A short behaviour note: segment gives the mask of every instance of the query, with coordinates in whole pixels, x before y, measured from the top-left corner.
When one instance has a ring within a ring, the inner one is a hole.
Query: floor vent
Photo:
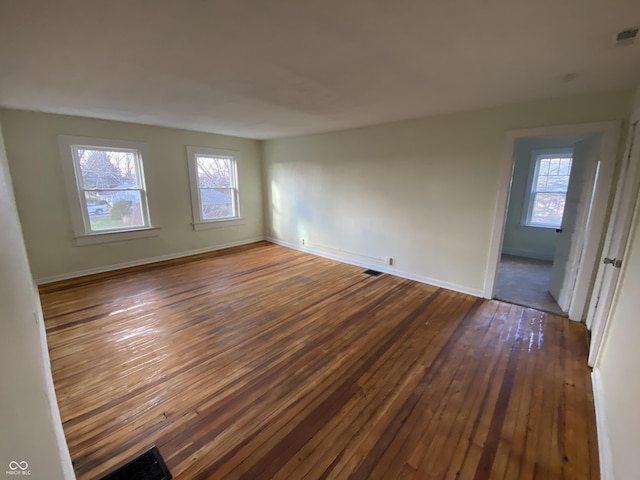
[[[368,269],[363,272],[363,273],[368,275],[376,277],[382,275],[383,272],[378,271],[370,269]]]
[[[166,466],[156,446],[153,447],[113,472],[102,478],[102,480],[169,480],[173,478]]]

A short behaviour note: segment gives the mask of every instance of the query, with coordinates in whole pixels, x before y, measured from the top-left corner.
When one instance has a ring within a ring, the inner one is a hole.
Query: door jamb
[[[631,215],[628,235],[622,242],[622,252],[623,265],[618,277],[617,283],[613,287],[613,294],[608,311],[603,312],[599,322],[588,325],[591,335],[591,339],[589,351],[588,363],[594,370],[598,368],[603,348],[607,341],[611,322],[610,316],[616,306],[619,293],[619,286],[626,267],[624,260],[627,256],[629,246],[629,242],[632,232],[634,226],[640,213],[640,198],[636,198],[639,191],[634,187],[632,191],[627,191],[625,198],[620,197],[617,203],[625,203],[625,200],[630,200],[626,207],[631,209]],[[610,222],[607,229],[605,243],[603,250],[603,255],[607,255],[611,247],[612,234],[618,223],[615,221]],[[631,114],[629,121],[629,125],[640,121],[640,107]],[[633,153],[630,148],[632,139],[627,137],[627,143],[625,146],[624,157]],[[602,278],[597,278],[594,287],[594,292],[600,290],[602,286]],[[640,173],[640,169],[635,174],[633,183],[637,188]],[[618,184],[617,189],[623,186]],[[639,124],[636,128],[640,128]]]
[[[502,165],[498,186],[498,192],[492,229],[492,234],[483,290],[483,296],[489,299],[493,298],[506,218],[512,173],[514,164],[514,150],[517,139],[582,135],[601,135],[601,147],[600,164],[590,219],[585,236],[583,250],[568,314],[570,319],[581,321],[587,303],[590,285],[596,263],[598,251],[602,240],[617,156],[621,125],[621,121],[608,121],[514,130],[507,131],[505,136]]]

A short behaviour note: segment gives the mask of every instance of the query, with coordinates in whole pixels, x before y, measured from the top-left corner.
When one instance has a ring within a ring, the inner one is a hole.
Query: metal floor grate
[[[153,447],[121,467],[101,479],[103,480],[169,480],[173,478],[166,466],[156,446]]]
[[[383,272],[378,271],[370,269],[368,269],[363,272],[363,273],[369,275],[377,277],[378,276],[382,275]]]

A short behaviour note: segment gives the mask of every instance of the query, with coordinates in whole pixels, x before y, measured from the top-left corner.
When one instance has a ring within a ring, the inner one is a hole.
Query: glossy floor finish
[[[184,479],[542,479],[598,479],[597,449],[585,330],[580,325],[552,315],[496,301],[488,301],[385,274],[378,277],[364,275],[361,269],[263,242],[213,254],[43,287],[41,291],[55,384],[66,436],[79,479],[96,479],[156,443],[175,479]]]

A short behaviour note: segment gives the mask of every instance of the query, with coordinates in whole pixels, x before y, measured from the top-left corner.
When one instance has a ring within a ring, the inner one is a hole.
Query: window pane
[[[547,186],[547,182],[548,176],[544,175],[543,177],[542,175],[537,178],[535,187],[535,191],[546,191]]]
[[[562,224],[562,220],[565,204],[565,194],[559,193],[535,193],[533,198],[534,203],[531,214],[530,225],[541,225],[559,228]]]
[[[568,186],[569,180],[569,176],[549,176],[545,191],[547,192],[551,192],[566,193]]]
[[[569,175],[570,173],[571,166],[572,162],[572,158],[562,158],[561,161],[559,171],[559,175]]]
[[[134,151],[117,151],[76,148],[76,153],[78,158],[80,170],[82,187],[86,189],[103,188],[139,188],[138,174],[136,170],[136,161],[137,153]]]
[[[231,162],[231,158],[226,158],[203,156],[196,157],[197,165],[198,187],[203,188],[228,187],[232,187]]]
[[[140,190],[116,190],[114,191],[85,191],[86,207],[90,223],[91,230],[95,231],[117,229],[126,229],[145,226],[142,207]]]
[[[541,158],[533,188],[533,192],[567,193],[569,177],[572,159],[570,158]]]
[[[544,158],[540,160],[539,170],[538,171],[538,175],[548,175],[549,171],[549,166],[550,162],[548,158]]]
[[[233,201],[234,190],[230,188],[214,188],[216,189],[200,188],[201,211],[202,219],[208,220],[215,219],[233,217],[236,215]]]

